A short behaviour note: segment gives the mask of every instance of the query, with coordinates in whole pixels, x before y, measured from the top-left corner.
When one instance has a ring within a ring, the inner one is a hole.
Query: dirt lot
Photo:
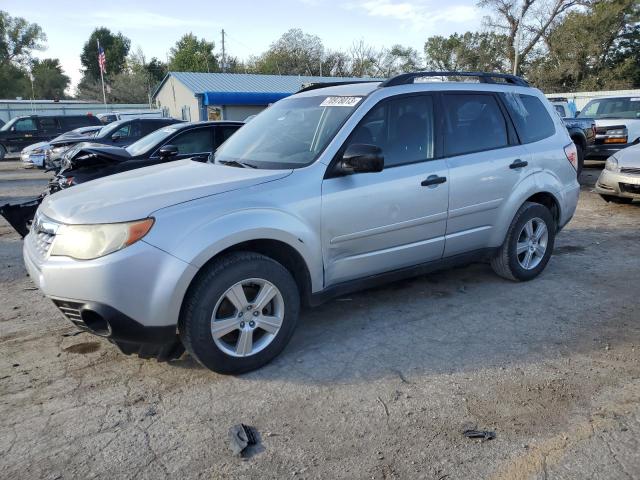
[[[356,478],[493,479],[640,478],[640,204],[621,206],[606,203],[590,191],[599,171],[588,167],[582,179],[584,185],[576,217],[558,238],[556,252],[543,276],[523,285],[496,278],[488,265],[477,264],[353,295],[303,313],[299,329],[284,354],[264,369],[239,377],[224,377],[205,370],[188,357],[166,364],[121,355],[110,343],[85,333],[71,337],[75,330],[32,285],[21,262],[21,239],[0,220],[0,476],[7,478]],[[19,170],[16,162],[0,162],[0,204],[40,192],[46,177],[41,172]],[[256,427],[261,439],[244,460],[232,456],[227,443],[227,429],[239,421]],[[461,432],[469,426],[496,431],[496,439],[483,442],[464,438]]]

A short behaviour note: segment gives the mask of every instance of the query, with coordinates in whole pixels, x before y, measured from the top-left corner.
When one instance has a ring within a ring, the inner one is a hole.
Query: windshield
[[[609,118],[616,119],[640,119],[640,97],[628,97],[624,98],[606,98],[594,100],[588,103],[578,116],[580,118],[584,118],[605,119]]]
[[[103,138],[110,136],[113,133],[126,122],[126,120],[123,120],[119,121],[113,122],[101,128],[96,135],[96,137]]]
[[[7,131],[16,123],[19,118],[20,117],[16,117],[7,122],[7,123],[0,128],[0,131]]]
[[[237,162],[260,168],[273,169],[298,168],[311,164],[323,150],[336,133],[339,128],[355,109],[363,97],[343,97],[322,95],[311,97],[293,97],[281,100],[258,115],[229,138],[216,152],[214,158],[216,163]]]
[[[147,153],[161,142],[177,131],[177,127],[164,127],[149,134],[125,148],[131,156],[136,156]]]

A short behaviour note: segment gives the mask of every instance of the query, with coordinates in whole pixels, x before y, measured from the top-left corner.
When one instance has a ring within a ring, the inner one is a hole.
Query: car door
[[[8,145],[15,151],[20,151],[25,147],[38,142],[38,126],[35,117],[28,117],[17,120],[15,124],[11,127]]]
[[[37,136],[39,141],[47,141],[52,139],[59,135],[60,130],[60,126],[59,121],[56,117],[38,117],[38,132]]]
[[[444,111],[444,153],[449,171],[449,212],[444,257],[487,247],[491,235],[499,220],[500,207],[510,196],[516,184],[529,173],[529,153],[518,141],[512,124],[497,95],[489,92],[466,92],[443,93],[442,100]]]
[[[435,96],[426,94],[395,97],[379,102],[363,119],[339,152],[338,158],[349,144],[372,144],[382,148],[385,164],[383,172],[333,176],[330,165],[322,185],[322,237],[325,272],[325,286],[418,264],[442,258],[447,217],[448,190],[446,161],[438,158],[438,131]]]

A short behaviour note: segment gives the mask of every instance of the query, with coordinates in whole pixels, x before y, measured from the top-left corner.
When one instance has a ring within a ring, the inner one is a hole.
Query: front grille
[[[41,214],[36,214],[31,227],[32,239],[34,247],[41,258],[46,258],[49,253],[57,231],[60,225]]]
[[[63,314],[75,325],[79,328],[85,330],[89,330],[86,324],[82,319],[81,313],[82,303],[58,300],[53,300],[54,303]]]
[[[622,192],[640,195],[640,184],[636,184],[620,183],[619,185]]]
[[[620,172],[622,173],[626,173],[631,174],[640,175],[640,168],[638,167],[621,167]]]

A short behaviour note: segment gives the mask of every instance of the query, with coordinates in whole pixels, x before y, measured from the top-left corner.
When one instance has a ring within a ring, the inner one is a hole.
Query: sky
[[[119,31],[131,39],[132,52],[141,47],[147,58],[157,57],[166,62],[169,50],[182,35],[190,32],[214,42],[216,51],[220,50],[221,28],[227,33],[225,42],[228,53],[241,59],[260,54],[274,41],[290,28],[300,28],[306,33],[318,35],[327,49],[346,50],[356,41],[362,40],[377,47],[390,46],[397,43],[415,48],[422,53],[425,39],[433,35],[442,35],[480,29],[483,13],[476,5],[474,0],[271,0],[264,1],[228,0],[136,0],[79,1],[63,0],[0,0],[0,9],[39,24],[47,35],[46,50],[35,53],[38,58],[59,58],[66,74],[71,77],[73,87],[81,78],[80,52],[94,28],[104,26],[115,32]]]

